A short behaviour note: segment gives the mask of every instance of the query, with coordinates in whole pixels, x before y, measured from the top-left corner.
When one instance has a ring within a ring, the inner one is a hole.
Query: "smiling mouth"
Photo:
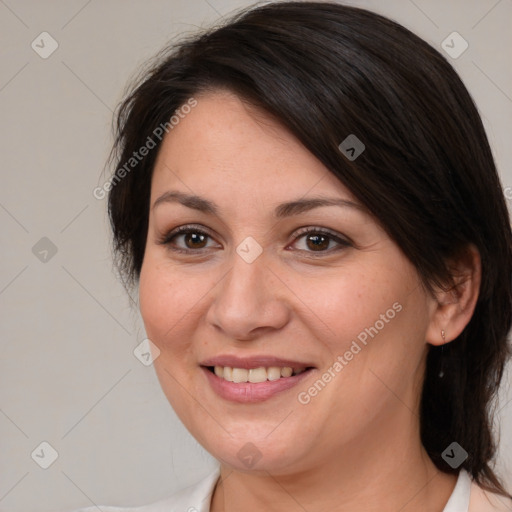
[[[236,383],[260,383],[268,381],[274,381],[298,375],[309,370],[313,369],[313,367],[279,367],[275,366],[267,367],[260,367],[251,369],[231,367],[215,366],[206,366],[205,368],[218,377],[226,381]]]

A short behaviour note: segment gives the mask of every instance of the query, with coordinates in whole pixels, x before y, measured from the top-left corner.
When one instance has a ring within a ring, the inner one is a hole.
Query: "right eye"
[[[167,246],[170,250],[181,253],[189,254],[198,252],[209,247],[203,245],[208,238],[212,238],[210,234],[192,225],[185,225],[172,230],[161,237],[157,243]],[[185,247],[176,247],[175,240],[180,239],[181,237]]]

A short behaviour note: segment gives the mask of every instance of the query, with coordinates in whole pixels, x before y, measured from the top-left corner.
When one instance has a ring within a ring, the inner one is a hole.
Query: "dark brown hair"
[[[510,350],[507,339],[512,317],[512,236],[506,204],[482,121],[467,89],[443,55],[401,25],[382,16],[363,9],[324,2],[278,2],[242,12],[225,24],[166,47],[140,76],[117,112],[116,137],[111,159],[119,170],[173,114],[195,94],[225,88],[279,121],[367,207],[416,268],[427,290],[454,285],[448,262],[473,244],[480,251],[483,281],[473,317],[459,337],[442,348],[430,346],[420,407],[422,444],[440,471],[457,474],[440,455],[455,440],[469,453],[462,465],[482,487],[509,497],[492,468],[496,447],[493,435],[492,409]],[[148,227],[150,189],[153,167],[161,141],[133,169],[112,183],[108,203],[118,267],[126,283],[133,285],[139,280]],[[337,147],[351,133],[365,144],[366,150],[352,162]]]

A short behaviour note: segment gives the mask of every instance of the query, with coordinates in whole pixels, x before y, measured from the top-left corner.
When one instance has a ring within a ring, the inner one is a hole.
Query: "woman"
[[[279,2],[247,11],[224,25],[164,51],[120,107],[113,158],[116,170],[109,185],[109,208],[119,266],[128,286],[138,286],[140,308],[162,390],[190,433],[220,462],[218,469],[196,485],[139,511],[381,511],[478,512],[512,510],[511,497],[492,468],[495,451],[490,410],[510,351],[506,338],[511,326],[512,238],[507,209],[489,145],[478,112],[466,88],[443,56],[404,27],[370,11],[331,3]]]

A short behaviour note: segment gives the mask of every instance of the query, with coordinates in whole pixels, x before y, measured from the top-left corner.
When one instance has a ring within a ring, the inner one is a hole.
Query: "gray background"
[[[65,0],[0,0],[0,82],[1,164],[0,213],[2,249],[0,255],[1,366],[0,371],[0,511],[59,511],[94,504],[135,505],[155,501],[207,474],[216,463],[185,430],[163,396],[152,367],[146,367],[134,357],[133,350],[145,337],[142,323],[112,271],[104,200],[94,199],[92,190],[105,182],[102,170],[111,144],[110,119],[129,78],[134,76],[138,66],[177,34],[211,24],[236,9],[253,3],[242,0]],[[467,85],[482,115],[505,187],[512,187],[510,132],[512,127],[512,1],[364,0],[347,3],[369,8],[399,21],[442,51],[441,42],[455,30],[469,42],[469,47],[458,59],[449,58]],[[512,403],[508,376],[503,391],[499,469],[512,489]],[[60,455],[48,469],[42,469],[30,456],[43,440],[49,442]],[[60,44],[53,55],[43,60],[30,45],[45,30]],[[57,247],[56,255],[33,252],[33,246],[45,236]]]

